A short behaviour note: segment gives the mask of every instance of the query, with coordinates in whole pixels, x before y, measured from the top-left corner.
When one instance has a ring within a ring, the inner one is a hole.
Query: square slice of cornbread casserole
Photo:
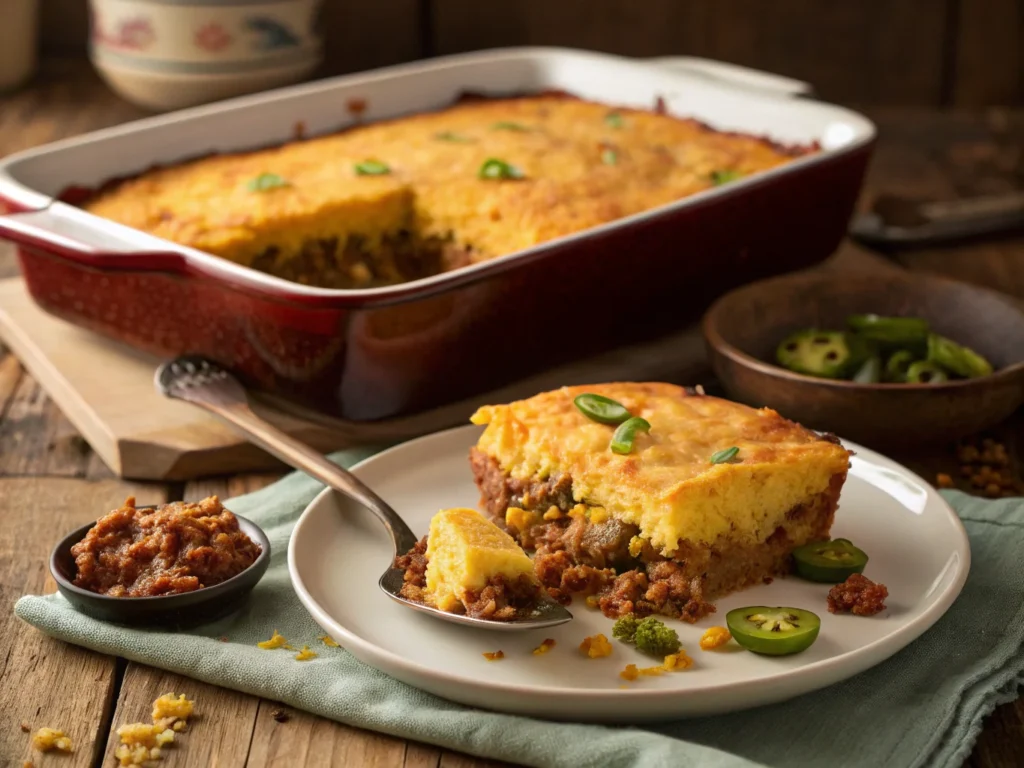
[[[833,438],[814,433],[768,409],[759,410],[664,383],[614,383],[584,387],[567,387],[508,404],[481,407],[471,421],[487,427],[469,456],[484,508],[528,550],[533,550],[536,573],[553,597],[567,603],[574,593],[585,594],[609,616],[659,613],[694,621],[712,610],[715,598],[788,572],[791,550],[806,543],[828,538],[851,455]],[[609,447],[615,427],[592,420],[574,404],[575,398],[586,392],[610,398],[650,424],[649,433],[637,432],[629,454],[614,453]]]

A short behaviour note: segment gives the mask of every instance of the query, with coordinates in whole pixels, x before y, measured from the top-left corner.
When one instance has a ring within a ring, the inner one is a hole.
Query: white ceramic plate
[[[288,551],[289,571],[298,596],[320,626],[359,659],[404,682],[455,701],[490,709],[557,719],[624,722],[715,714],[782,700],[841,681],[885,660],[927,630],[953,603],[965,582],[971,558],[967,536],[956,514],[926,482],[896,463],[869,450],[847,443],[855,453],[832,535],[851,539],[870,554],[866,575],[889,586],[888,610],[872,618],[828,614],[825,599],[828,587],[790,577],[717,600],[718,612],[693,625],[671,621],[696,664],[689,670],[625,683],[617,674],[628,662],[646,666],[656,663],[615,640],[611,657],[590,660],[576,650],[583,637],[601,632],[610,637],[613,622],[578,600],[570,607],[575,620],[554,629],[505,634],[453,625],[402,607],[380,592],[376,582],[390,563],[390,541],[372,515],[325,490],[304,511],[293,532]],[[376,455],[356,467],[354,472],[395,508],[418,534],[426,533],[431,516],[443,507],[476,506],[479,498],[468,464],[468,451],[481,429],[472,425],[420,438]],[[807,651],[790,657],[768,658],[737,649],[703,653],[697,643],[706,627],[724,623],[724,614],[732,608],[758,604],[795,606],[815,611],[823,620],[819,640]],[[546,655],[533,656],[530,651],[548,636],[558,644]],[[490,663],[480,654],[501,649],[506,658]]]

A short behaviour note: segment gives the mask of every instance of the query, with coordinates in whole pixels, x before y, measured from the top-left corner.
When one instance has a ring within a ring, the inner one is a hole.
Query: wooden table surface
[[[0,348],[0,641],[0,766],[19,766],[31,758],[36,766],[115,765],[116,726],[145,719],[155,696],[168,691],[185,692],[199,703],[200,715],[179,747],[166,751],[165,766],[447,766],[483,766],[495,763],[334,723],[266,701],[50,640],[14,617],[11,607],[21,595],[55,590],[47,569],[48,552],[60,536],[134,494],[148,503],[218,494],[225,498],[262,487],[278,475],[234,476],[167,485],[130,483],[114,477],[11,354]],[[880,192],[941,197],[1003,191],[1024,186],[1024,112],[952,113],[894,110],[873,113],[882,136],[864,199]],[[140,116],[139,111],[110,94],[81,62],[51,68],[32,88],[0,99],[0,155]],[[927,270],[994,287],[1024,298],[1024,239],[1020,237],[941,250],[900,254],[897,259],[911,269]],[[989,717],[967,766],[1007,768],[1024,765],[1024,699],[1000,707]],[[33,754],[21,725],[61,727],[73,738],[75,750],[71,756]],[[941,471],[956,473],[956,457],[948,446],[896,457],[929,478]],[[1024,418],[1018,416],[994,434],[1008,445],[1019,480],[1024,449]],[[17,273],[12,252],[0,244],[0,277]],[[284,708],[288,721],[277,723],[270,713]],[[846,243],[838,258],[840,262],[856,247]]]

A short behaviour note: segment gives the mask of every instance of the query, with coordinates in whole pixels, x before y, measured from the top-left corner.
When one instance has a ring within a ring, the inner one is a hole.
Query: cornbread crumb
[[[20,728],[23,732],[28,733],[31,729],[30,725],[27,722],[23,721],[20,724]]]
[[[556,641],[552,638],[544,639],[541,644],[531,652],[535,655],[541,655],[548,652],[556,645]]]
[[[304,645],[301,651],[295,656],[295,660],[300,661],[305,661],[317,658],[318,654],[315,652],[311,651],[307,645]]]
[[[731,639],[731,633],[724,627],[718,626],[714,626],[705,631],[699,642],[701,649],[707,651],[715,649],[724,645]]]
[[[32,746],[36,749],[42,752],[48,752],[52,750],[56,750],[62,752],[72,752],[72,744],[71,740],[63,731],[47,727],[44,727],[37,730],[32,738]]]
[[[598,608],[600,604],[600,598],[595,595],[588,595],[585,600],[586,605],[591,608]]]
[[[610,642],[604,634],[598,634],[593,636],[587,637],[583,640],[579,647],[582,653],[590,658],[598,658],[610,656],[612,654],[613,648]]]
[[[670,671],[681,671],[691,668],[694,664],[693,659],[682,650],[677,653],[665,656],[662,665],[640,668],[633,664],[629,664],[618,674],[621,678],[633,682],[641,676],[658,676]]]
[[[678,653],[665,656],[663,666],[664,671],[681,671],[689,668],[693,666],[693,660],[685,651],[681,650]]]
[[[150,760],[158,760],[162,758],[161,747],[174,742],[174,734],[172,730],[156,724],[133,723],[118,728],[117,733],[122,743],[114,753],[122,766],[141,765]]]
[[[337,643],[334,639],[327,635],[320,638],[324,645],[328,647],[337,648],[341,646]]]
[[[287,640],[275,629],[270,639],[266,641],[258,642],[257,646],[262,649],[269,650],[285,647],[287,647]]]
[[[175,721],[185,721],[193,714],[194,702],[187,699],[183,693],[175,699],[174,693],[167,693],[157,698],[153,703],[152,718],[155,724],[171,727]]]
[[[166,693],[154,700],[152,710],[153,723],[132,723],[121,726],[116,730],[121,742],[114,754],[121,766],[143,765],[147,762],[162,759],[162,747],[175,742],[175,732],[183,732],[188,717],[192,716],[195,704],[183,694],[176,697],[174,693]]]
[[[504,655],[503,651],[499,650],[494,652],[485,652],[482,654],[486,660],[491,661],[495,661],[503,659]]]

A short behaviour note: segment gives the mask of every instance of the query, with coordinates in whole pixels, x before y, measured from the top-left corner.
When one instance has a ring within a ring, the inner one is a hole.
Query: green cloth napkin
[[[296,519],[321,486],[302,474],[292,474],[269,488],[229,501],[226,506],[263,526],[274,550],[270,567],[243,613],[185,634],[125,629],[80,616],[58,595],[22,597],[15,614],[47,634],[69,642],[273,700],[352,725],[529,766],[698,767],[731,768],[813,766],[956,766],[968,756],[986,715],[999,703],[1013,700],[1024,681],[1024,569],[1019,568],[1024,546],[1024,500],[981,501],[953,491],[945,495],[962,517],[971,539],[973,565],[965,589],[951,609],[930,631],[888,661],[845,682],[787,702],[735,714],[643,727],[612,727],[548,722],[464,707],[417,690],[362,664],[341,648],[328,648],[313,640],[324,634],[306,613],[292,591],[286,565],[286,542]],[[293,643],[309,643],[320,657],[300,664],[286,651],[262,651],[254,645],[277,629]],[[337,462],[347,466],[369,455],[369,450],[334,455]]]

